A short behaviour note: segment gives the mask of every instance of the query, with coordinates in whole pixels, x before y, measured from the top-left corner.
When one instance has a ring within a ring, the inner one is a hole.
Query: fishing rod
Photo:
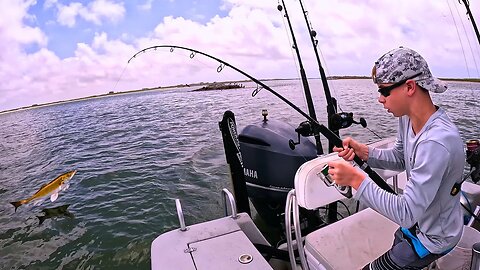
[[[318,67],[319,68],[320,76],[325,94],[327,105],[328,128],[332,130],[332,119],[333,115],[337,113],[337,104],[336,99],[332,97],[325,72],[321,63],[317,47],[318,41],[316,38],[317,33],[312,28],[307,16],[309,11],[306,11],[301,0],[299,0],[300,5],[302,10],[309,34],[316,58]],[[329,150],[332,151],[333,146],[330,142]],[[338,135],[338,129],[335,133]]]
[[[328,129],[334,133],[338,138],[339,134],[339,129],[348,127],[353,123],[361,124],[364,127],[366,127],[366,121],[362,118],[359,123],[353,120],[353,113],[337,113],[337,103],[336,99],[332,97],[325,72],[321,63],[317,48],[318,42],[315,38],[317,33],[312,29],[307,16],[308,12],[305,9],[301,0],[299,0],[307,27],[316,58],[324,91],[327,104],[327,121]],[[302,79],[304,82],[304,90],[306,85],[308,85],[305,73],[301,64],[300,56],[296,42],[295,37],[290,21],[285,5],[284,0],[281,1],[285,9],[285,16],[287,19],[294,44],[294,46],[300,64]],[[337,207],[336,203],[331,203],[328,208],[329,210],[328,214],[330,220],[337,220]],[[333,152],[333,148],[335,145],[332,140],[329,140],[328,153]],[[297,130],[302,130],[303,122]],[[307,131],[301,134],[304,135],[309,135]],[[278,4],[278,10],[281,11],[281,6]]]
[[[293,29],[287,10],[284,0],[281,0],[282,4],[283,5],[278,4],[277,10],[282,11],[282,5],[283,7],[290,31],[292,37],[293,47],[295,50],[298,59],[304,90],[306,94],[307,104],[311,112],[315,113],[312,100],[310,93],[308,82],[302,63],[301,58]],[[313,43],[320,71],[320,75],[322,82],[325,94],[327,101],[327,121],[328,129],[332,131],[332,117],[336,112],[336,105],[335,100],[332,100],[325,74],[319,60],[318,55],[315,44]],[[328,216],[330,220],[337,220],[337,203],[333,203],[328,206]],[[307,130],[301,135],[309,135],[311,129],[305,128],[304,124],[302,123],[299,128],[296,129],[296,131],[301,130]],[[332,152],[334,144],[330,139],[329,142],[328,152]],[[318,146],[320,141],[318,133],[313,133],[315,137]],[[309,31],[311,39],[312,37],[312,30],[311,32],[307,20],[307,28]],[[339,133],[337,129],[332,132],[338,137]],[[303,5],[300,1],[304,15],[305,15],[305,11],[303,9]],[[312,117],[315,119],[317,117]]]
[[[310,34],[310,39],[315,53],[318,66],[327,103],[327,127],[338,136],[340,129],[348,127],[354,123],[359,124],[366,129],[367,125],[365,119],[361,118],[359,122],[353,120],[353,113],[341,112],[343,113],[337,113],[337,103],[336,99],[332,97],[325,72],[321,63],[317,48],[318,42],[315,38],[317,33],[312,29],[307,16],[308,12],[304,8],[302,1],[300,3],[307,27]],[[306,74],[304,70],[295,36],[285,4],[284,0],[281,0],[282,5],[279,4],[277,8],[280,11],[285,10],[285,16],[287,20],[290,32],[292,37],[293,47],[296,53],[300,68],[300,72],[305,92],[306,92],[307,105],[314,113],[313,103],[311,100],[311,95]],[[312,135],[313,132],[309,132],[305,128],[302,123],[300,127],[296,129],[297,133],[299,130],[301,135],[306,136]],[[328,152],[332,152],[334,145],[329,140]],[[312,113],[310,113],[311,117]]]
[[[470,19],[473,26],[474,30],[476,34],[477,40],[479,43],[480,45],[480,34],[476,24],[473,16],[470,9],[470,5],[468,0],[462,0],[465,6]],[[460,2],[460,0],[459,0],[459,4]]]
[[[251,96],[255,96],[262,87],[287,104],[307,119],[309,124],[314,132],[320,133],[324,136],[337,147],[343,147],[342,141],[339,136],[313,118],[287,99],[259,80],[230,64],[218,58],[203,52],[193,49],[185,47],[172,45],[156,45],[143,49],[136,53],[129,59],[127,63],[140,54],[151,50],[155,50],[158,48],[170,48],[170,52],[172,52],[176,49],[186,50],[190,52],[190,58],[193,59],[197,53],[217,61],[221,64],[217,68],[217,72],[221,72],[225,66],[229,67],[248,78],[260,86],[255,89]],[[355,155],[354,159],[355,163],[381,188],[388,192],[396,194],[390,186],[365,162]]]
[[[318,47],[318,40],[316,39],[317,33],[313,28],[308,18],[308,11],[305,10],[302,0],[299,0],[307,28],[310,35],[310,40],[312,44],[316,58],[325,95],[327,104],[327,110],[328,128],[333,131],[338,135],[338,131],[342,128],[346,128],[353,124],[360,124],[364,128],[366,128],[372,132],[375,135],[380,138],[376,133],[366,127],[368,126],[364,118],[360,118],[358,122],[353,119],[353,113],[342,112],[340,113],[337,112],[337,101],[331,94],[326,75],[325,71],[321,63],[317,47]],[[329,142],[329,152],[333,151],[333,145]]]
[[[287,20],[292,38],[293,46],[297,56],[298,64],[299,62],[300,73],[304,90],[310,117],[316,121],[317,121],[316,113],[315,111],[309,85],[300,55],[299,48],[297,44],[295,36],[287,10],[285,5],[284,0],[281,0],[282,4],[277,6],[277,8],[280,12],[284,9],[285,14],[284,16]],[[323,154],[323,148],[321,144],[320,137],[318,132],[314,132],[313,135],[314,135],[317,148],[317,154],[319,155]]]

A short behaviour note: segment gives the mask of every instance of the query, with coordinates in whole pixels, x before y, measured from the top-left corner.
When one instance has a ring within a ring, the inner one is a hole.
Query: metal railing
[[[223,202],[225,212],[225,216],[228,216],[227,202],[227,198],[228,198],[230,205],[232,215],[230,216],[234,219],[238,218],[237,211],[236,203],[234,197],[230,191],[227,190],[229,189],[224,188],[223,190],[222,188]]]

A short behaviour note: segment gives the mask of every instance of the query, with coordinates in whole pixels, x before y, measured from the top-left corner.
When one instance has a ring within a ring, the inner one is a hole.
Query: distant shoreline
[[[30,109],[62,104],[86,100],[105,97],[110,96],[128,94],[140,92],[154,91],[188,87],[203,87],[212,84],[207,82],[199,82],[201,83],[185,84],[181,84],[161,87],[145,88],[133,90],[121,91],[117,92],[111,91],[105,94],[94,95],[80,98],[70,99],[71,100],[58,101],[40,104],[34,104],[30,106],[26,106],[18,108],[1,111],[0,110],[0,114],[2,114]],[[445,81],[454,81],[465,82],[480,83],[480,79],[474,78],[438,78]],[[372,79],[368,76],[329,76],[328,80],[355,79]],[[219,82],[224,84],[233,83],[242,83],[253,82],[250,80],[237,80],[233,81],[229,81]],[[300,80],[300,78],[292,78],[288,79],[262,79],[263,82],[268,81]],[[308,78],[311,79],[321,79],[319,78]]]

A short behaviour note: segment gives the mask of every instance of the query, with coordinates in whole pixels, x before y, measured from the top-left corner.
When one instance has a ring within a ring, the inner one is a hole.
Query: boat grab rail
[[[225,216],[228,216],[227,201],[227,196],[229,201],[232,214],[231,215],[231,216],[233,219],[237,219],[238,215],[237,214],[237,210],[236,203],[234,197],[230,191],[228,189],[224,188],[223,190],[222,188],[223,202],[225,212]]]
[[[177,213],[180,225],[180,230],[183,231],[187,231],[188,229],[185,224],[183,212],[180,200],[179,199],[175,199]]]
[[[295,193],[295,189],[291,189],[287,195],[285,210],[285,225],[287,241],[287,247],[289,255],[291,265],[292,269],[297,269],[295,257],[294,252],[294,246],[292,236],[291,227],[291,221],[293,217],[294,232],[296,240],[296,244],[299,255],[301,265],[302,269],[306,270],[310,269],[307,263],[306,257],[303,244],[303,240],[301,234],[300,222],[299,217],[299,208],[296,197]]]

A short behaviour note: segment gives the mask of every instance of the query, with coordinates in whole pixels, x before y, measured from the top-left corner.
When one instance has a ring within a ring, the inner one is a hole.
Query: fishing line
[[[286,18],[287,17],[280,12],[282,15],[282,20],[288,41],[290,45],[290,48],[291,54],[295,64],[297,76],[298,80],[301,80],[301,76],[299,72],[300,68],[295,55],[294,48],[289,31],[287,28],[285,20]],[[305,105],[307,99],[303,90],[302,92],[304,99]],[[278,5],[280,5],[280,1],[278,1]]]
[[[323,55],[322,49],[320,47],[318,40],[317,41],[316,46],[319,52],[320,52],[320,56],[322,61],[322,66],[326,67],[324,69],[328,79],[329,76],[330,78],[331,73],[329,71],[327,61]],[[334,96],[338,97],[340,95],[338,95],[336,87],[331,84],[331,83],[327,85],[329,85],[329,88],[333,90]],[[312,21],[308,15],[308,11],[306,11],[305,15],[307,18],[308,23],[310,27],[310,29],[313,29],[313,26]],[[337,106],[341,113],[342,112],[344,111],[340,105],[340,101],[337,97]],[[307,4],[305,4],[305,8],[306,6],[308,10],[311,10],[312,9],[308,8]]]
[[[223,67],[223,65],[219,72],[218,67],[218,66],[212,64],[208,64],[204,62],[198,57],[196,57],[197,55],[197,53],[193,52],[187,52],[180,50],[175,50],[174,48],[170,48],[168,51],[168,52],[164,50],[160,50],[154,49],[154,51],[158,51],[159,53],[166,54],[170,53],[185,57],[189,57],[187,58],[196,60],[193,62],[197,62],[201,64],[205,67],[209,68],[216,69],[219,74],[222,71]]]
[[[314,47],[314,50],[316,54],[318,63],[322,77],[328,78],[327,74],[331,74],[328,71],[327,62],[322,52],[321,48],[319,48],[318,43],[319,43],[317,38],[316,40],[316,32],[313,30],[312,23],[308,16],[308,11],[305,10],[301,0],[300,1],[300,3],[302,7],[302,11],[304,12],[304,17],[306,21],[308,29],[309,29],[311,40]],[[324,87],[328,87],[330,89],[333,89],[333,91],[338,98],[338,94],[335,87],[332,88],[332,85],[327,83],[328,84],[324,84]],[[362,125],[362,127],[366,128],[377,137],[381,139],[383,138],[366,126]],[[344,113],[344,112],[340,105],[340,101],[338,99],[336,105],[341,112]],[[320,56],[319,58],[318,51],[320,51]],[[327,97],[327,103],[329,102]],[[326,90],[325,93],[327,93],[328,92]],[[325,69],[322,67],[325,66]],[[328,93],[330,93],[329,89]],[[321,58],[322,60],[318,59]],[[322,74],[323,71],[323,76]]]
[[[128,61],[126,65],[125,63],[125,65],[122,72],[121,73],[114,86],[113,90],[115,91],[118,84],[118,83],[123,76],[124,73],[127,67],[128,63],[129,65]]]
[[[366,127],[365,128],[372,133],[377,137],[380,139],[384,139],[382,137],[372,130],[370,128]]]
[[[170,53],[174,53],[178,55],[188,56],[191,59],[195,58],[195,62],[197,62],[203,65],[204,67],[216,69],[219,74],[223,69],[224,67],[225,66],[221,64],[221,68],[218,66],[211,64],[206,63],[197,57],[194,56],[198,55],[194,52],[188,53],[180,53],[176,51],[178,50],[170,50]]]
[[[467,72],[468,76],[471,77],[470,74],[466,57],[463,45],[458,29],[457,24],[455,19],[450,5],[448,1],[449,0],[446,0],[454,23],[458,38],[461,46],[464,59]]]
[[[331,75],[331,73],[329,71],[328,65],[326,60],[323,54],[322,50],[319,45],[318,47],[322,61],[325,67],[325,71],[328,76],[326,77],[330,77]],[[336,97],[340,97],[339,96],[336,90],[336,87],[331,84],[329,84],[331,89],[333,89],[333,91]],[[344,112],[340,104],[342,99],[337,99],[337,103],[338,109],[342,112]]]
[[[475,55],[473,51],[469,37],[469,34],[468,36],[467,31],[462,19],[460,21],[462,25],[465,34],[466,40],[467,38],[467,43],[469,46],[475,66],[477,73],[477,74],[480,78],[480,75],[477,64]],[[458,6],[456,4],[455,7],[458,16],[461,18],[462,18],[458,10]]]
[[[471,15],[471,11],[470,13],[468,13],[470,4],[468,1],[461,1],[467,6],[465,7],[467,10],[467,15]],[[476,37],[477,33],[475,31],[475,27],[472,28],[474,29],[470,28],[471,31],[470,34]],[[479,57],[480,57],[480,53],[479,48],[480,47],[476,46],[475,47],[477,54],[475,54]],[[467,17],[467,21],[471,21],[470,22],[473,26],[474,22],[471,18]],[[478,43],[479,42],[480,44],[480,39],[479,41],[477,36]],[[461,5],[460,0],[458,0],[458,1]],[[463,16],[458,15],[461,17]]]
[[[197,57],[197,53],[192,51],[186,52],[182,50],[175,50],[175,48],[171,48],[167,51],[156,48],[149,48],[151,49],[140,51],[144,54],[152,52],[151,51],[166,55],[167,54],[174,54],[178,56],[185,57],[194,60],[194,66],[205,67],[209,69],[213,69],[217,71],[217,74],[221,72],[225,66],[225,65],[221,64],[221,62],[219,66],[211,64],[207,64],[207,63],[201,60],[201,58]],[[136,55],[136,56],[131,58],[127,63],[127,66],[133,58],[135,58],[140,55]],[[123,71],[122,74],[123,76]]]

